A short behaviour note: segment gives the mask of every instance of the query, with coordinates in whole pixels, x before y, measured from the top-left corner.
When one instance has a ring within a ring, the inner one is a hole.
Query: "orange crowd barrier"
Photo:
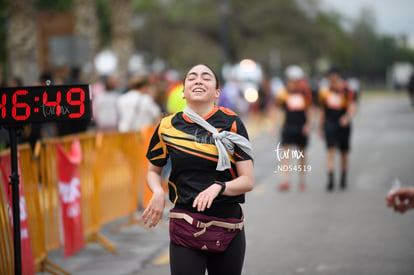
[[[134,195],[130,197],[125,209],[129,218],[127,221],[115,227],[113,231],[118,232],[123,228],[136,224],[140,226],[144,226],[142,219],[138,216],[136,216],[137,210],[139,210],[142,199],[142,188],[143,184],[142,181],[143,167],[144,165],[141,160],[141,156],[144,150],[143,146],[144,140],[141,132],[132,131],[130,132],[122,133],[121,135],[122,141],[121,146],[121,150],[128,163],[128,169],[132,172],[131,193]]]
[[[135,155],[139,146],[140,138],[140,134],[135,132],[127,133],[110,133],[106,132],[101,134],[98,152],[99,158],[95,165],[95,177],[96,181],[99,186],[99,193],[103,211],[100,216],[103,223],[111,221],[121,217],[129,216],[130,218],[127,223],[117,226],[114,231],[118,231],[123,227],[131,225],[135,223],[140,224],[140,220],[133,215],[137,212],[138,198],[138,185],[139,171],[133,167],[137,165]]]
[[[46,234],[45,221],[41,206],[39,183],[40,178],[38,162],[34,158],[31,148],[29,144],[24,144],[18,146],[21,177],[21,185],[22,183],[26,204],[26,209],[28,217],[28,223],[33,254],[35,262],[36,271],[46,271],[52,274],[69,274],[69,273],[57,265],[47,259]]]
[[[28,144],[19,145],[19,158],[20,162],[28,213],[28,224],[37,271],[45,271],[55,274],[70,274],[47,259],[47,252],[61,248],[59,217],[59,195],[58,184],[59,180],[56,144],[60,143],[65,150],[69,149],[75,137],[79,139],[83,155],[79,168],[81,187],[81,199],[83,230],[86,243],[93,242],[98,242],[106,249],[115,254],[117,249],[108,239],[99,232],[103,224],[128,216],[130,220],[125,224],[118,226],[117,230],[127,225],[138,224],[142,226],[142,220],[136,216],[137,210],[146,207],[152,195],[146,184],[146,173],[148,161],[145,156],[151,136],[155,129],[155,125],[140,131],[133,131],[125,133],[113,132],[104,132],[100,133],[88,132],[69,136],[46,139],[36,145],[34,155]],[[0,196],[0,252],[1,274],[12,274],[13,263],[12,238],[6,204],[3,185]]]
[[[152,194],[146,183],[146,177],[148,162],[146,158],[146,154],[149,143],[153,133],[157,125],[153,125],[142,129],[141,131],[132,131],[123,134],[123,151],[129,161],[130,168],[133,173],[133,190],[134,194],[137,194],[136,201],[134,200],[130,206],[129,211],[129,220],[115,228],[114,231],[117,232],[124,227],[136,224],[140,226],[144,226],[142,219],[135,215],[137,211],[145,208],[148,204]]]
[[[33,159],[32,151],[29,144],[18,145],[18,152],[20,168],[19,183],[21,184],[25,199],[25,206],[30,236],[30,240],[35,267],[37,271],[46,271],[52,274],[70,274],[57,265],[47,259],[47,252],[45,240],[45,231],[44,216],[42,212],[39,188],[39,174],[37,161]],[[10,150],[6,150],[0,153],[2,158],[10,158]],[[6,234],[8,230],[5,229],[1,231]],[[9,251],[12,251],[12,244],[10,244]],[[2,201],[2,206],[5,205],[6,201]],[[13,274],[11,273],[2,273],[0,274]]]
[[[100,156],[96,160],[94,168],[95,174],[95,179],[98,186],[100,200],[101,210],[100,218],[102,223],[106,223],[129,214],[131,206],[136,200],[132,194],[136,189],[133,185],[133,173],[129,166],[129,160],[122,149],[125,135],[118,133],[104,133],[102,139],[102,143],[99,147],[97,153]],[[130,151],[135,149],[131,146]]]
[[[94,165],[96,160],[99,159],[96,155],[96,136],[93,132],[89,132],[76,135],[80,142],[83,154],[82,161],[79,168],[80,173],[82,217],[83,231],[86,238],[86,243],[93,242],[98,242],[105,248],[113,253],[116,253],[116,248],[112,243],[99,232],[102,225],[100,217],[101,211],[100,194],[99,185],[95,179]],[[52,250],[61,247],[59,228],[59,202],[58,183],[59,179],[57,163],[56,144],[60,143],[64,149],[68,150],[76,136],[65,136],[60,138],[53,138],[45,140],[43,142],[39,157],[42,189],[44,193],[43,196],[45,208],[46,238],[47,249]]]

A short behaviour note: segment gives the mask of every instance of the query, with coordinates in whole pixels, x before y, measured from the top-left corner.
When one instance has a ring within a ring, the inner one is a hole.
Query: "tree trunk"
[[[97,77],[95,68],[94,67],[93,59],[96,55],[98,51],[98,21],[96,9],[96,1],[74,0],[74,10],[73,10],[75,18],[75,35],[83,36],[87,38],[89,42],[90,52],[91,54],[87,64],[83,69],[83,78],[88,81],[94,81]]]
[[[112,34],[112,49],[118,57],[118,62],[117,71],[125,85],[128,75],[128,62],[134,50],[133,37],[131,22],[132,15],[131,10],[131,0],[110,0],[110,4],[112,8],[111,12]]]
[[[9,24],[7,32],[7,39],[8,43],[7,47],[9,60],[8,61],[8,75],[21,77],[25,85],[33,85],[38,79],[39,74],[38,61],[38,50],[36,10],[33,4],[34,1],[18,0],[9,1]]]

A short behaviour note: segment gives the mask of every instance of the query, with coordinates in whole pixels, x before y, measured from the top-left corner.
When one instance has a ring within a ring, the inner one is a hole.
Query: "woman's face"
[[[345,81],[339,77],[335,78],[332,78],[330,84],[331,82],[331,90],[335,91],[336,92],[341,92],[345,89],[346,85],[345,86]]]
[[[293,93],[297,92],[298,89],[297,88],[298,84],[297,86],[297,81],[295,80],[289,79],[288,81],[287,79],[286,87],[289,92]]]
[[[207,66],[203,65],[196,65],[190,69],[185,77],[184,84],[184,97],[188,103],[214,103],[219,96],[220,90],[216,88],[217,81],[213,72]]]

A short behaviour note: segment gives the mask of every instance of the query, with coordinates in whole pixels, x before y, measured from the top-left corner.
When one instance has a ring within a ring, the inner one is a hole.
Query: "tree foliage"
[[[110,16],[110,8],[108,0],[96,0],[97,14],[97,16],[99,20],[98,32],[99,42],[100,46],[102,47],[106,46],[110,44],[112,30]]]
[[[208,63],[217,70],[225,62],[236,62],[244,58],[251,58],[259,62],[272,73],[278,73],[286,66],[293,63],[299,64],[309,69],[311,73],[320,73],[318,64],[323,60],[339,66],[349,73],[360,76],[379,77],[383,78],[388,66],[397,61],[406,61],[414,63],[414,49],[407,47],[407,38],[379,34],[376,30],[375,14],[364,8],[357,19],[348,21],[345,27],[343,23],[345,19],[340,13],[321,10],[319,0],[262,0],[258,1],[244,0],[131,0],[134,17],[132,21],[134,47],[151,59],[160,58],[166,61],[170,66],[181,69],[197,62]],[[113,24],[110,19],[112,8],[109,0],[85,0],[96,1],[99,24],[98,28],[101,48],[111,44]],[[67,11],[73,9],[73,0],[34,0],[33,3],[38,10]],[[7,6],[10,0],[0,0],[0,36],[6,41]],[[4,42],[0,50],[0,58],[3,63],[8,59]]]
[[[72,7],[73,1],[71,0],[35,0],[34,3],[36,7],[40,10],[62,11],[67,11],[71,9]]]
[[[218,68],[226,59],[223,55],[227,47],[227,60],[233,62],[246,58],[255,59],[267,68],[272,69],[270,54],[277,53],[280,68],[293,63],[304,65],[313,72],[317,71],[316,63],[322,58],[341,67],[347,72],[358,75],[384,76],[387,66],[400,58],[414,63],[414,53],[412,49],[399,46],[396,42],[397,38],[378,34],[375,29],[375,15],[366,9],[362,10],[360,16],[350,24],[351,28],[345,28],[342,23],[345,18],[338,13],[321,11],[318,0],[309,1],[281,0],[263,0],[256,2],[245,0],[160,0],[156,1],[134,0],[135,14],[144,18],[144,25],[135,32],[135,43],[137,48],[154,56],[161,57],[177,68],[205,59]],[[226,3],[230,5],[226,13],[221,12],[222,5]]]

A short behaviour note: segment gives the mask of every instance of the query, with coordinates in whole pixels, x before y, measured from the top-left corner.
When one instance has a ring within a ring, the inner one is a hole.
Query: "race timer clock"
[[[0,126],[27,123],[38,122],[58,121],[73,120],[91,120],[91,101],[89,85],[61,85],[59,86],[46,86],[16,87],[0,88]]]

